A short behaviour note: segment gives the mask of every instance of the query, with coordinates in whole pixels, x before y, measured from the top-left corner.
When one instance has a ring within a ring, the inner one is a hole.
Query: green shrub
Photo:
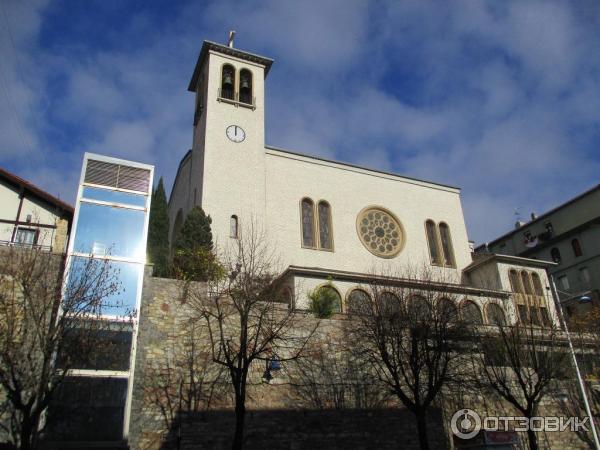
[[[330,318],[336,313],[341,312],[340,296],[329,281],[328,285],[317,288],[308,295],[309,301],[309,311],[313,313],[317,318],[326,319]]]

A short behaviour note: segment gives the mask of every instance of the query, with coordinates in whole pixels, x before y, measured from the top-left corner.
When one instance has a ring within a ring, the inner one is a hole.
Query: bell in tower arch
[[[229,99],[234,99],[234,68],[229,65],[225,65],[222,70],[221,93],[221,97]]]
[[[253,104],[252,93],[252,77],[251,72],[244,68],[240,73],[240,102],[249,104]]]

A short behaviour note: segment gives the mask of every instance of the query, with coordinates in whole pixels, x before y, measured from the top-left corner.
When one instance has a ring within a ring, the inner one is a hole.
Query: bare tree
[[[585,407],[580,386],[575,380],[569,379],[560,384],[554,392],[556,403],[566,417],[586,417],[588,413]],[[600,415],[600,386],[588,385],[587,394],[593,416],[596,417]],[[593,424],[588,424],[587,430],[582,427],[578,427],[575,432],[579,439],[591,449],[596,449],[595,441],[590,429]]]
[[[542,328],[531,323],[523,324],[501,324],[483,329],[480,338],[480,351],[473,353],[474,361],[475,379],[482,383],[482,387],[495,393],[515,408],[524,418],[536,417],[541,400],[546,396],[554,392],[557,381],[566,378],[570,372],[569,355],[563,333],[553,326]],[[538,450],[538,440],[535,431],[528,429],[527,433],[530,450]]]
[[[63,257],[44,252],[37,248],[5,248],[0,255],[0,383],[6,395],[7,418],[4,425],[13,443],[23,449],[37,448],[42,416],[47,409],[57,389],[68,374],[70,368],[96,347],[99,331],[107,326],[104,321],[97,320],[106,304],[105,300],[119,290],[115,272],[106,261],[86,259],[73,264],[69,271],[69,283],[63,287]]]
[[[415,416],[421,450],[429,448],[426,416],[428,412],[446,385],[451,382],[458,369],[461,354],[457,351],[460,339],[464,336],[465,328],[457,313],[458,293],[447,281],[427,268],[418,270],[413,269],[400,273],[376,275],[370,285],[371,301],[366,301],[357,309],[352,334],[358,356],[372,365],[378,377],[397,398]]]
[[[332,342],[330,336],[314,343],[307,348],[304,355],[293,363],[286,372],[291,389],[291,400],[295,406],[303,404],[308,407],[319,409],[374,409],[386,406],[389,402],[391,395],[386,387],[377,377],[371,365],[362,360],[357,358],[353,351],[344,342]]]
[[[285,301],[281,286],[278,282],[278,260],[265,235],[253,223],[242,232],[233,249],[222,258],[225,267],[229,268],[229,275],[211,283],[208,295],[190,290],[190,302],[197,316],[203,318],[207,327],[213,361],[226,369],[235,399],[235,428],[232,449],[243,449],[247,391],[251,367],[258,361],[267,361],[274,359],[284,362],[299,358],[316,328],[305,326],[304,314],[293,310]]]
[[[600,306],[592,304],[588,309],[572,316],[568,322],[569,329],[574,349],[577,355],[578,364],[582,379],[582,384],[572,381],[566,382],[555,392],[559,405],[568,417],[581,417],[588,416],[581,389],[585,389],[591,412],[594,418],[600,415],[600,366],[598,354],[600,347]],[[596,448],[592,432],[577,428],[576,433],[581,440],[591,448]]]
[[[209,410],[214,400],[221,400],[224,395],[225,388],[224,371],[223,367],[214,364],[207,340],[205,328],[198,321],[187,320],[174,336],[170,336],[167,340],[173,344],[169,347],[164,349],[164,356],[161,360],[149,362],[146,371],[148,381],[144,387],[144,394],[147,401],[159,409],[165,425],[165,430],[176,432],[176,448],[180,448],[183,427],[186,423],[190,424],[197,419],[198,415]]]

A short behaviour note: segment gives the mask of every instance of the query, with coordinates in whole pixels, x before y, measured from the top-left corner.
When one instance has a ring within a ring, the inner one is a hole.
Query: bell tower
[[[185,215],[194,206],[201,206],[212,219],[212,229],[216,244],[223,245],[230,239],[235,239],[232,221],[234,216],[241,230],[249,221],[263,222],[265,214],[265,193],[264,82],[273,61],[268,58],[234,48],[234,32],[230,32],[227,46],[204,40],[188,89],[195,94],[195,108],[193,124],[193,142],[192,149],[181,163],[190,168],[186,188],[183,180],[176,180],[173,189],[179,192],[187,190],[187,202],[177,202],[183,206]],[[175,213],[170,211],[171,221],[176,220]],[[177,179],[181,177],[182,164]]]

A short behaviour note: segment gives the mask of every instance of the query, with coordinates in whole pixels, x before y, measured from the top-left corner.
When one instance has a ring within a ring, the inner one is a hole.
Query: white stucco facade
[[[61,253],[65,251],[72,214],[72,208],[24,180],[0,168],[0,242],[4,245],[36,245],[46,249]]]
[[[307,307],[306,294],[319,285],[333,273],[343,272],[357,275],[354,281],[351,274],[332,281],[343,299],[359,282],[360,275],[377,271],[400,273],[407,268],[430,267],[457,285],[472,283],[473,273],[484,268],[474,269],[468,277],[463,271],[473,262],[458,188],[327,160],[265,145],[265,78],[272,63],[269,59],[210,42],[204,42],[189,89],[196,94],[196,109],[192,148],[181,162],[169,202],[169,211],[172,240],[192,206],[201,206],[212,219],[212,228],[215,244],[223,249],[235,240],[230,235],[230,217],[237,216],[242,233],[250,223],[263,230],[285,267],[313,268],[320,272],[308,276],[295,273],[288,284],[293,289],[297,307]],[[369,251],[357,233],[357,216],[368,207],[378,207],[390,212],[400,223],[403,233],[402,250],[391,258],[383,258]],[[303,247],[301,201],[305,198],[311,199],[316,206],[323,199],[330,207],[332,248],[326,250]],[[424,223],[429,220],[448,225],[454,264],[433,264]],[[252,103],[241,103],[237,96],[241,88],[240,74],[243,69],[252,73]],[[222,90],[226,64],[235,70],[234,99],[223,98]],[[245,137],[240,143],[230,139],[225,131],[232,125],[244,131]],[[503,282],[488,289],[502,291],[508,290]]]

